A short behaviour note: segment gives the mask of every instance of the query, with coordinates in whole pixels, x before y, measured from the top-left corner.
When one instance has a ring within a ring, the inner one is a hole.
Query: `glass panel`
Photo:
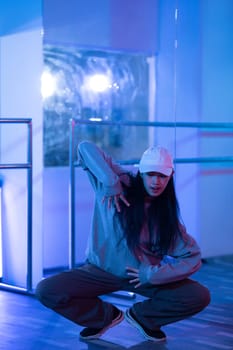
[[[0,123],[1,135],[1,147],[0,151],[1,161],[2,164],[16,164],[20,163],[22,164],[26,164],[28,160],[27,161],[28,153],[27,155],[28,145],[28,124],[6,123]]]
[[[45,62],[43,75],[44,111],[44,166],[61,166],[68,165],[69,159],[69,120],[72,118],[89,121],[111,121],[119,123],[125,120],[148,120],[149,76],[149,67],[146,55],[140,55],[102,51],[81,50],[77,48],[50,46],[46,45],[44,49],[44,58]],[[112,127],[109,133],[104,133],[103,127],[99,128],[91,125],[87,125],[79,129],[79,136],[93,141],[116,153],[120,149],[125,147],[122,127],[117,126]],[[138,139],[144,140],[143,147],[148,143],[147,134],[136,134]],[[54,83],[54,92],[48,82]]]
[[[54,176],[65,179],[67,188],[63,182],[58,204],[68,206],[68,183],[69,179],[68,158],[69,139],[68,130],[68,121],[72,117],[89,123],[78,125],[75,129],[74,143],[76,148],[78,142],[84,139],[92,140],[109,152],[117,160],[131,160],[138,159],[145,148],[150,144],[160,144],[168,148],[175,158],[175,179],[183,217],[188,230],[200,243],[204,256],[208,256],[233,252],[232,242],[229,238],[232,234],[232,221],[228,206],[232,187],[232,164],[233,136],[232,113],[233,109],[231,93],[233,86],[233,46],[230,34],[233,28],[232,16],[233,4],[230,0],[222,0],[220,9],[218,0],[201,2],[194,0],[131,1],[126,0],[98,1],[64,1],[44,0],[44,71],[51,74],[59,83],[56,93],[44,97],[44,157],[46,176],[50,176],[48,184],[53,182]],[[76,205],[78,222],[76,235],[82,230],[80,216],[84,215],[84,207],[91,211],[91,202],[86,200],[80,191],[80,184],[87,185],[80,172],[76,169],[77,180],[75,191],[78,197]],[[224,244],[217,246],[220,226],[224,211],[229,215],[229,223],[224,222]],[[153,126],[124,126],[119,124],[127,120],[158,123]],[[91,120],[118,122],[115,126],[96,126]],[[80,245],[82,252],[78,253],[77,260],[81,259],[84,247],[83,240]],[[208,245],[208,238],[210,234],[212,242]],[[52,84],[51,75],[46,75]],[[51,171],[53,166],[57,166],[57,170]],[[66,235],[63,231],[60,238]],[[67,236],[64,240],[67,247]],[[49,82],[45,80],[47,89]],[[68,212],[65,218],[68,222]]]
[[[1,170],[1,174],[4,180],[4,186],[1,194],[2,218],[1,216],[2,224],[2,245],[3,249],[2,254],[2,273],[3,277],[1,282],[14,286],[25,288],[27,288],[27,249],[28,239],[27,214],[28,216],[27,207],[27,171],[24,169],[8,170]]]
[[[45,273],[57,268],[65,268],[68,264],[68,235],[69,205],[68,201],[69,163],[69,118],[90,122],[94,120],[116,122],[120,125],[98,127],[92,124],[80,125],[75,130],[75,149],[79,141],[85,139],[92,140],[102,147],[118,160],[126,160],[139,157],[150,142],[154,142],[154,130],[150,131],[145,127],[136,128],[124,126],[120,126],[122,121],[145,121],[154,120],[155,106],[156,71],[158,43],[158,0],[139,1],[117,0],[110,1],[102,0],[94,1],[66,0],[44,0],[44,12],[43,16],[44,28],[44,72],[42,78],[42,91],[44,106],[44,206],[44,262]],[[80,180],[82,189],[87,187],[82,175],[77,169],[77,200],[76,207],[78,235],[82,229],[87,231],[80,219],[90,214],[82,209],[91,210],[91,203],[87,202],[80,191]],[[83,253],[84,243],[77,239],[78,262]],[[58,246],[55,253],[53,244],[55,235]],[[82,252],[78,249],[82,246]]]

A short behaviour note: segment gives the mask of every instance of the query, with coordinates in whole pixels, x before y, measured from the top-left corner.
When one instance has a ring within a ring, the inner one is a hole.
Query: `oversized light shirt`
[[[93,143],[88,141],[82,141],[78,147],[78,163],[88,174],[90,181],[95,192],[95,200],[91,232],[88,240],[88,244],[86,253],[88,262],[104,270],[123,278],[129,278],[126,272],[126,267],[128,266],[139,269],[139,277],[142,284],[147,283],[159,285],[184,279],[188,277],[199,269],[201,265],[201,257],[200,250],[193,237],[188,234],[182,225],[182,235],[178,235],[175,243],[169,253],[161,258],[154,253],[144,248],[140,249],[140,257],[130,251],[124,238],[122,240],[123,233],[114,229],[114,218],[115,206],[109,208],[107,201],[102,202],[102,197],[116,195],[122,193],[122,183],[130,187],[129,170],[117,163],[107,154]],[[142,236],[146,236],[145,232],[142,232]]]

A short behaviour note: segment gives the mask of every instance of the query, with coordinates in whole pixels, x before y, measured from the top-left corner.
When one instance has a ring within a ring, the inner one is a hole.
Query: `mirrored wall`
[[[233,5],[231,1],[223,0],[220,6],[218,0],[207,1],[157,0],[138,1],[124,0],[68,0],[43,0],[43,29],[44,67],[42,85],[44,125],[44,267],[46,272],[69,266],[69,215],[70,211],[69,192],[70,179],[69,166],[69,122],[72,117],[77,121],[74,140],[75,146],[84,139],[91,140],[103,148],[118,160],[138,159],[147,146],[154,143],[161,144],[170,149],[174,156],[176,165],[175,180],[183,218],[188,230],[198,241],[206,258],[233,253],[233,223],[230,211],[233,186],[233,108],[231,94],[233,86],[233,46],[231,36],[233,29],[231,18],[233,14]],[[93,195],[84,174],[76,168],[76,182],[74,190],[76,194],[76,264],[83,262],[86,241],[90,226]],[[143,123],[141,127],[120,125],[126,121]],[[102,126],[100,122],[114,122],[109,126]]]

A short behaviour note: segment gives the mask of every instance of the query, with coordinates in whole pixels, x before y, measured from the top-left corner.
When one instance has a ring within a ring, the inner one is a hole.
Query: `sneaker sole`
[[[89,335],[91,336],[84,337],[80,335],[80,339],[85,340],[99,339],[107,330],[115,326],[123,321],[124,317],[124,315],[122,311],[120,311],[119,316],[113,320],[112,320],[111,324],[110,324],[102,329],[101,330],[100,332],[94,335]]]
[[[143,329],[131,316],[128,309],[127,311],[126,309],[125,317],[126,321],[133,326],[137,328],[144,337],[148,340],[156,342],[161,342],[166,340],[166,337],[160,338],[155,338],[148,335]]]

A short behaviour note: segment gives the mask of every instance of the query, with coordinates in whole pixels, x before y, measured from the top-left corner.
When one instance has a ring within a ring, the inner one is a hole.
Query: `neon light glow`
[[[85,85],[86,89],[92,90],[94,92],[103,92],[110,88],[111,88],[111,84],[110,80],[108,76],[103,74],[96,74],[92,76],[88,76],[86,79]]]
[[[41,80],[41,92],[42,96],[44,99],[52,96],[56,92],[57,86],[57,81],[56,79],[50,72],[46,71],[42,73]]]
[[[104,118],[96,117],[92,117],[88,119],[91,121],[97,121],[95,122],[99,121],[100,123],[103,119]]]

